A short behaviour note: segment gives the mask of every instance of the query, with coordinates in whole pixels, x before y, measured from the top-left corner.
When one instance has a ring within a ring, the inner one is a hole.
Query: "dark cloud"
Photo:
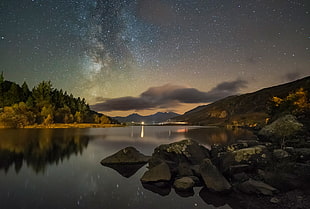
[[[190,88],[183,86],[167,84],[162,86],[149,88],[148,90],[144,92],[138,97],[125,97],[110,99],[105,99],[104,101],[91,106],[93,110],[100,111],[111,111],[120,110],[124,111],[129,110],[140,110],[158,108],[169,108],[178,106],[181,103],[207,103],[212,102],[225,97],[238,93],[240,89],[246,87],[247,82],[243,80],[237,80],[230,82],[224,82],[219,84],[208,92],[203,92],[198,90],[194,88]]]
[[[284,75],[285,82],[286,81],[293,81],[299,78],[300,77],[300,73],[296,72],[290,72]]]

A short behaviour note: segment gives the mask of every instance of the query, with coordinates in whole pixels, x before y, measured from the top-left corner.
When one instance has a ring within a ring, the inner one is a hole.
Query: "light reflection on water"
[[[137,126],[133,127],[126,127],[98,129],[0,129],[0,196],[1,208],[112,208],[213,208],[207,204],[198,195],[200,188],[197,188],[194,197],[182,198],[173,191],[167,196],[163,197],[144,189],[139,180],[145,170],[145,166],[129,178],[125,178],[112,169],[100,165],[100,161],[104,158],[127,146],[133,146],[145,154],[151,155],[155,147],[164,143],[169,143],[189,138],[196,140],[200,143],[208,146],[213,143],[232,143],[236,137],[241,139],[251,137],[245,130],[230,130],[215,128],[172,126],[153,127],[149,126]]]

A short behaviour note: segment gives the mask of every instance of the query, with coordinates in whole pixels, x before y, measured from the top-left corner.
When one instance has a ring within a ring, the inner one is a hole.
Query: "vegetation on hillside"
[[[309,105],[310,80],[310,76],[288,83],[263,89],[255,92],[227,97],[210,104],[198,107],[184,114],[173,119],[176,121],[184,121],[190,124],[205,125],[223,125],[246,126],[260,128],[266,125],[269,117],[271,122],[279,116],[280,112],[283,116],[286,112],[290,112],[297,117],[299,121],[306,123],[309,116],[305,108],[306,102],[307,100]],[[278,102],[278,108],[274,102]],[[274,97],[274,101],[270,100]]]
[[[282,115],[291,114],[302,120],[306,118],[310,119],[309,118],[310,114],[310,106],[309,93],[304,88],[300,88],[295,91],[288,94],[286,97],[282,98],[274,96],[271,100],[268,106],[268,110],[269,114],[272,118],[273,119],[275,119]]]
[[[50,81],[43,81],[36,86],[31,91],[28,87],[27,83],[25,81],[21,86],[13,82],[5,80],[2,72],[0,77],[0,127],[6,127],[19,128],[35,124],[42,124],[47,126],[54,123],[88,123],[107,124],[115,122],[110,118],[102,114],[92,111],[84,98],[82,100],[80,97],[76,98],[71,94],[69,94],[61,89],[60,90],[53,88]]]

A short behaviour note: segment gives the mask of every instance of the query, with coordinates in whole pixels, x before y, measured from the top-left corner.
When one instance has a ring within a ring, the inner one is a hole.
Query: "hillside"
[[[281,97],[286,97],[289,93],[295,91],[300,88],[304,88],[309,94],[310,90],[310,76],[292,82],[280,85],[263,89],[255,92],[236,96],[231,96],[220,100],[210,104],[204,106],[200,106],[191,110],[187,112],[183,115],[173,118],[174,121],[183,121],[191,123],[189,124],[204,125],[247,125],[251,126],[252,125],[265,123],[266,118],[268,117],[267,112],[267,104],[273,96]]]
[[[123,123],[130,122],[134,122],[141,123],[139,122],[152,123],[158,123],[168,121],[166,120],[170,119],[180,115],[179,114],[172,112],[158,112],[152,115],[144,116],[142,116],[140,115],[135,113],[127,116],[125,117],[113,117],[113,119]]]

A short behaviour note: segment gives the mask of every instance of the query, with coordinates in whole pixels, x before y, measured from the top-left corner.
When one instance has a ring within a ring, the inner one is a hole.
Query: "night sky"
[[[0,71],[4,72],[5,78],[21,84],[24,80],[32,87],[44,80],[52,80],[53,87],[67,91],[77,97],[84,97],[93,108],[112,116],[128,114],[134,112],[148,114],[160,111],[174,111],[181,113],[199,105],[211,102],[229,95],[249,92],[301,78],[310,74],[310,0],[304,0],[136,0],[0,0]]]

